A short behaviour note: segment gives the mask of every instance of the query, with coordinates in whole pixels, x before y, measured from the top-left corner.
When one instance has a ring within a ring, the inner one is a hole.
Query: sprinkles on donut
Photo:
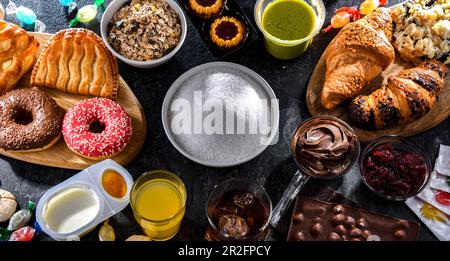
[[[99,160],[112,157],[123,151],[129,142],[132,134],[131,118],[119,104],[107,98],[91,98],[83,101],[77,104],[69,110],[64,117],[62,131],[64,139],[68,147],[75,153],[84,157],[91,159]]]

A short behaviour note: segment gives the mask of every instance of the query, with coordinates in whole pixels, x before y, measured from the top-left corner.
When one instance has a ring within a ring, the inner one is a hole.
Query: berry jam
[[[426,177],[428,169],[423,156],[415,152],[404,151],[394,147],[392,144],[382,144],[373,148],[367,155],[364,160],[364,178],[367,184],[376,191],[387,196],[406,196],[414,194],[420,187],[423,183]]]

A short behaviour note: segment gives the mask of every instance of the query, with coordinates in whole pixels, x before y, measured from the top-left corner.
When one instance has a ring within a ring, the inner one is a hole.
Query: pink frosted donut
[[[77,104],[69,110],[64,117],[62,131],[64,139],[68,147],[74,152],[84,157],[97,160],[111,157],[121,152],[126,147],[130,140],[132,133],[131,118],[120,105],[109,99],[103,98],[91,98],[83,101]]]

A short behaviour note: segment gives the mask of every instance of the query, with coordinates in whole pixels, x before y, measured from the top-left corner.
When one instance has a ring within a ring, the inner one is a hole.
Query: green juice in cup
[[[262,13],[261,26],[265,35],[265,45],[268,52],[275,57],[281,59],[292,59],[297,57],[304,53],[312,40],[312,37],[307,37],[312,34],[315,28],[316,19],[316,15],[313,9],[309,4],[302,0],[276,0],[267,4]]]

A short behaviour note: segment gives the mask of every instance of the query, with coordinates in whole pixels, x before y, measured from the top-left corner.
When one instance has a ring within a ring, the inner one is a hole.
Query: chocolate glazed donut
[[[64,112],[51,97],[35,88],[25,88],[11,91],[0,97],[0,149],[22,152],[30,152],[42,150],[49,148],[59,140],[61,133],[62,123]]]

